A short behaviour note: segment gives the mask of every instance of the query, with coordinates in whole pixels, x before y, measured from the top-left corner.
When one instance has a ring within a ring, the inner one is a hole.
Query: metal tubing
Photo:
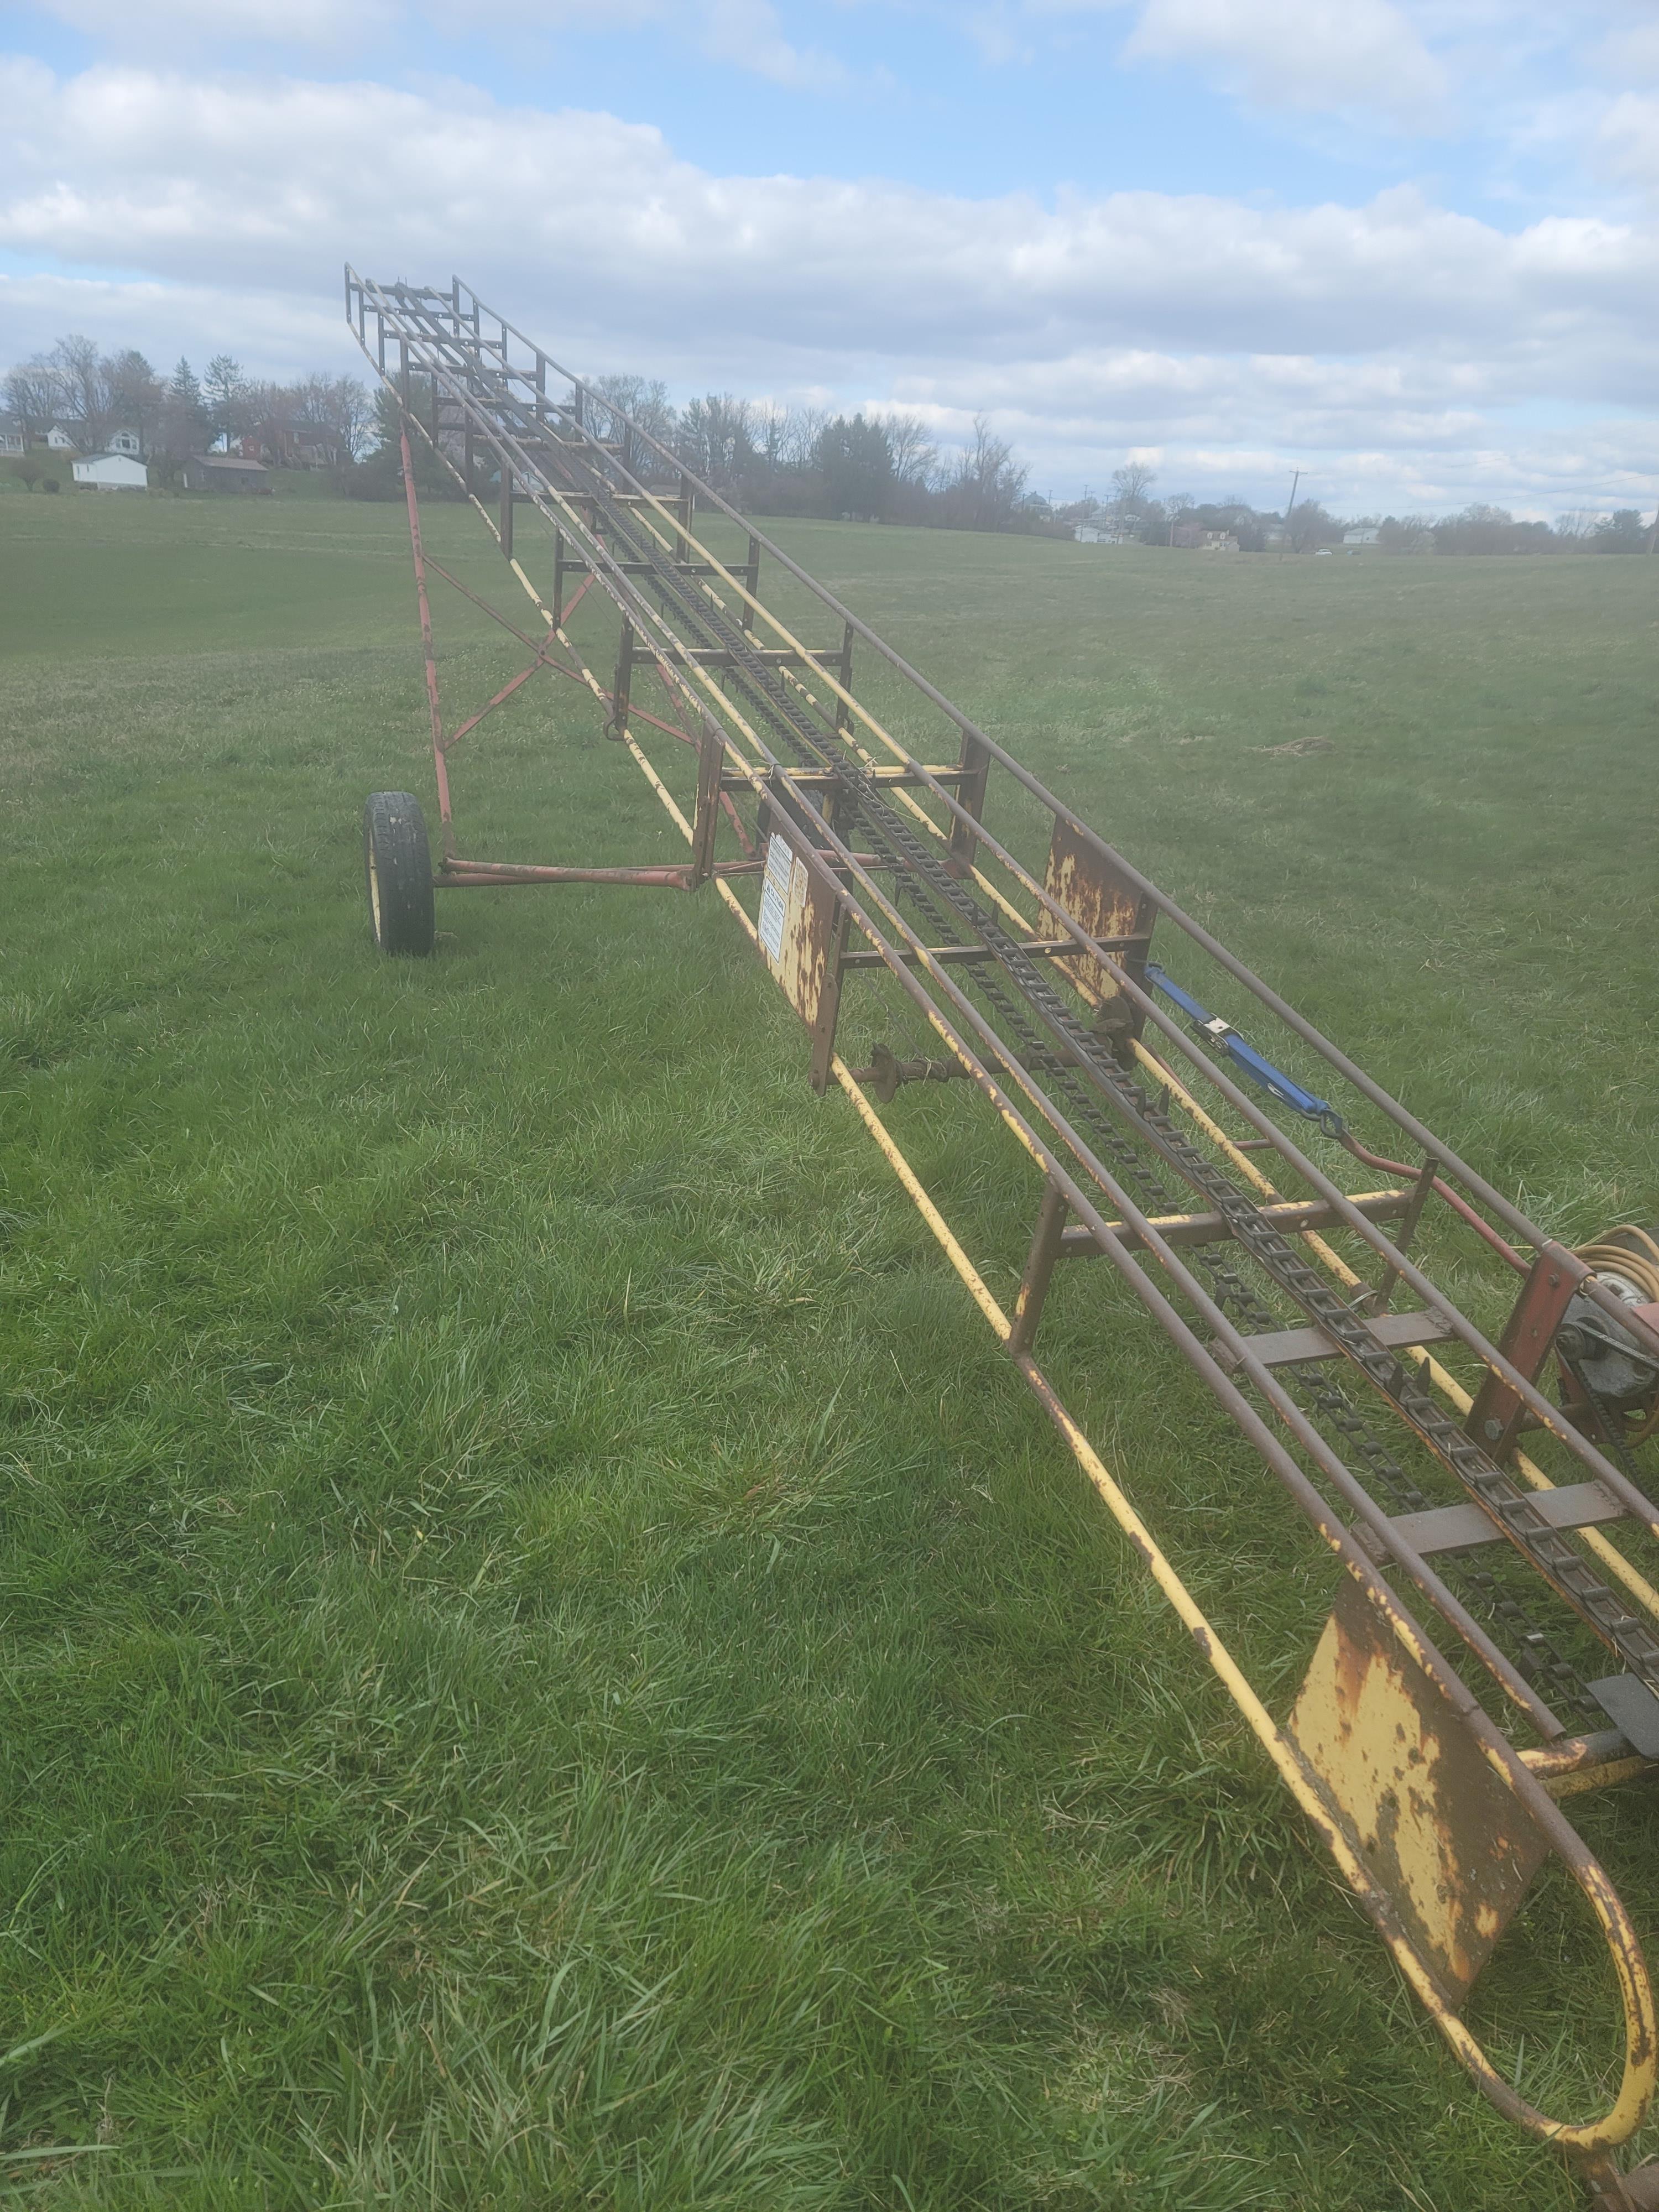
[[[447,855],[453,848],[453,833],[434,641],[414,472],[406,427],[400,431],[400,447],[408,520],[416,580],[435,775],[439,796],[442,848]],[[407,350],[405,347],[405,382],[407,376]]]

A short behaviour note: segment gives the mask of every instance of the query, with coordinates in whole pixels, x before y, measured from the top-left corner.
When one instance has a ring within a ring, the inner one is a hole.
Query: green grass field
[[[1443,2052],[1243,1730],[971,1310],[844,1103],[811,1098],[796,1024],[713,897],[581,890],[452,896],[430,963],[385,963],[367,939],[357,836],[366,791],[431,781],[402,514],[328,501],[234,503],[34,496],[0,501],[0,734],[8,805],[0,1221],[5,1820],[0,1839],[0,2197],[111,2208],[881,2208],[881,2212],[1566,2208],[1567,2180],[1490,2112]],[[800,523],[787,544],[1298,1004],[1559,1234],[1655,1216],[1652,749],[1659,563],[1635,560],[1233,562]],[[1252,1459],[1142,1328],[1088,1332],[1062,1305],[1054,1346],[1073,1400],[1226,1630],[1286,1700],[1327,1589]],[[456,758],[471,847],[503,858],[669,859],[678,848],[656,805],[573,686],[526,692]],[[1590,2106],[1610,2077],[1607,1980],[1578,1917],[1546,1889],[1478,1990],[1470,2014],[1528,2090]],[[892,1126],[1011,1280],[1029,1196],[952,1094],[902,1097]],[[1650,1792],[1576,1807],[1651,1938],[1659,1934]],[[454,600],[438,607],[455,713],[516,663]],[[434,549],[489,577],[476,523],[433,511]]]

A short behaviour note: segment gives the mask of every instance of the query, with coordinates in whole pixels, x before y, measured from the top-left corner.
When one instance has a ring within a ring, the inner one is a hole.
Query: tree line
[[[231,450],[245,437],[254,436],[280,465],[294,463],[310,436],[340,466],[361,459],[373,444],[375,416],[366,386],[358,379],[314,372],[290,384],[250,378],[233,356],[214,356],[199,378],[185,357],[164,378],[137,348],[106,354],[91,337],[72,333],[8,373],[0,391],[28,447],[58,425],[83,453],[104,451],[112,437],[125,429],[137,434],[142,456],[166,483],[177,474],[188,457],[220,444]],[[46,465],[26,449],[22,473]]]
[[[848,415],[708,393],[675,406],[662,380],[611,374],[589,385],[588,428],[615,447],[623,466],[640,482],[660,486],[680,464],[746,512],[768,515],[808,515],[981,530],[1042,530],[1054,527],[1048,503],[1027,491],[1028,468],[981,415],[963,447],[942,452],[921,416],[900,411]],[[374,448],[344,482],[349,494],[368,498],[398,497],[399,408],[388,392],[377,395]],[[417,488],[440,494],[455,491],[453,482],[430,459],[416,453]],[[411,385],[411,407],[429,420],[429,394],[417,377]]]
[[[982,530],[1042,530],[1054,527],[1048,503],[1028,491],[1029,468],[981,415],[962,446],[941,450],[921,416],[896,410],[848,414],[708,392],[677,407],[659,380],[612,374],[593,382],[595,429],[617,443],[625,465],[643,479],[662,478],[665,466],[641,431],[717,489],[756,514],[819,515]],[[31,447],[57,424],[82,452],[103,451],[118,431],[136,433],[142,456],[164,483],[175,478],[190,455],[252,439],[277,467],[317,454],[319,433],[340,489],[366,499],[398,495],[398,409],[391,394],[350,377],[314,374],[289,384],[250,378],[233,356],[216,354],[199,376],[185,358],[165,377],[135,348],[105,353],[93,338],[73,333],[9,372],[3,380],[3,401]],[[34,451],[12,467],[37,478],[49,464]],[[434,494],[453,488],[441,470],[433,471]],[[411,396],[419,411],[430,399],[418,389]]]
[[[1204,502],[1186,493],[1155,496],[1156,471],[1144,464],[1128,463],[1114,471],[1109,496],[1091,497],[1054,511],[1056,522],[1092,525],[1120,541],[1162,545],[1182,544],[1188,530],[1225,532],[1247,552],[1279,545],[1302,554],[1337,547],[1352,530],[1375,530],[1376,550],[1392,553],[1510,554],[1570,551],[1644,552],[1654,550],[1659,523],[1644,524],[1638,509],[1627,508],[1608,513],[1584,510],[1563,514],[1553,523],[1518,520],[1505,508],[1476,502],[1451,515],[1333,515],[1319,501],[1296,501],[1284,514],[1258,510],[1237,494]]]
[[[1336,517],[1311,498],[1294,502],[1285,515],[1258,509],[1239,495],[1206,502],[1184,491],[1157,497],[1152,468],[1130,460],[1113,472],[1111,494],[1055,507],[1028,489],[1029,468],[981,414],[962,446],[943,449],[922,416],[894,409],[848,414],[709,392],[676,407],[661,380],[611,374],[592,381],[594,431],[615,444],[624,467],[643,482],[665,476],[659,447],[746,511],[1068,536],[1082,523],[1123,542],[1175,545],[1205,530],[1231,534],[1243,551],[1280,544],[1301,553],[1336,546],[1352,528],[1375,529],[1377,550],[1392,552],[1513,553],[1563,550],[1653,551],[1659,532],[1633,509],[1566,514],[1553,523],[1519,521],[1505,508],[1476,503],[1453,515]],[[233,356],[216,354],[199,377],[185,357],[165,379],[136,348],[107,354],[85,335],[70,334],[4,376],[3,402],[31,446],[58,424],[82,452],[101,451],[119,430],[136,433],[143,457],[164,483],[175,479],[190,455],[252,437],[276,466],[324,463],[349,495],[398,497],[399,410],[391,394],[353,377],[316,372],[288,384],[248,377]],[[443,470],[422,457],[421,489],[442,496],[454,488]],[[50,464],[28,449],[12,471],[36,481]],[[416,409],[429,410],[429,392],[415,392]]]

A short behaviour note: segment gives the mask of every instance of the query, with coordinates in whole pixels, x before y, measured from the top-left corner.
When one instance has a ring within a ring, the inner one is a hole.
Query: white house
[[[49,448],[56,452],[74,452],[77,450],[75,440],[61,424],[52,423],[46,434],[46,443]]]
[[[147,489],[149,474],[143,464],[128,453],[110,452],[77,459],[72,464],[74,479],[77,485],[88,485],[101,490],[114,491],[125,489]]]
[[[139,434],[131,428],[121,428],[112,431],[108,437],[106,449],[110,453],[121,453],[142,458],[143,448]]]
[[[1377,526],[1363,526],[1350,528],[1345,531],[1342,542],[1345,548],[1351,549],[1374,546],[1379,543],[1380,531]]]
[[[21,455],[26,450],[27,438],[21,422],[14,415],[0,413],[0,455]]]

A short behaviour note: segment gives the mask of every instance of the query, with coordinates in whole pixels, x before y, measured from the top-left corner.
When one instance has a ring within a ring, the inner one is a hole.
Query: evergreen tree
[[[245,427],[247,387],[241,365],[227,354],[220,354],[209,362],[203,381],[202,392],[211,426],[217,435],[223,438],[227,449]]]
[[[878,520],[887,509],[894,480],[892,453],[887,432],[880,422],[868,420],[860,413],[850,419],[838,416],[824,426],[813,447],[813,465],[823,482],[827,512],[833,515]]]
[[[174,405],[193,418],[202,419],[204,416],[202,389],[187,358],[180,356],[168,385],[168,398]]]

